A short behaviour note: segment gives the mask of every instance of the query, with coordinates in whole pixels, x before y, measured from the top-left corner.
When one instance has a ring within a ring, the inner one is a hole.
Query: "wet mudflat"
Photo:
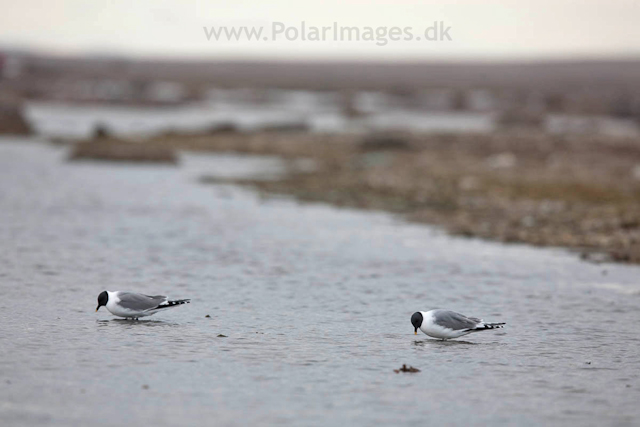
[[[302,205],[285,198],[263,198],[250,190],[228,185],[201,185],[198,179],[204,175],[232,176],[277,173],[277,159],[182,154],[179,167],[67,161],[65,148],[5,139],[0,144],[0,424],[5,425],[259,425],[412,425],[428,423],[483,425],[636,425],[640,417],[640,337],[639,333],[640,270],[633,266],[585,263],[567,251],[453,238],[433,228],[404,223],[388,215],[316,205]],[[413,312],[437,307],[449,308],[489,320],[508,322],[505,330],[475,334],[446,343],[414,335],[409,319]],[[118,320],[105,311],[94,313],[98,293],[105,289],[134,291],[192,299],[192,303],[137,322]],[[394,373],[403,363],[421,370],[416,373]]]

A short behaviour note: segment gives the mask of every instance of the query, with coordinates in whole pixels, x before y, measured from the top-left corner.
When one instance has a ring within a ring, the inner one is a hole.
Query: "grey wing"
[[[142,311],[154,308],[160,304],[167,301],[167,297],[159,295],[151,296],[136,293],[126,292],[119,292],[118,297],[120,300],[119,305],[127,309],[138,311]]]
[[[474,329],[481,321],[481,319],[470,317],[448,310],[437,310],[434,314],[435,320],[434,320],[437,325],[454,330],[469,329]]]

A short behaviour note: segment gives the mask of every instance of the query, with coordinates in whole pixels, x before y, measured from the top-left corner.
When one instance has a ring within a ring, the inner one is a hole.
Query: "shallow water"
[[[291,125],[306,126],[313,132],[364,132],[402,129],[419,132],[467,132],[486,133],[495,129],[495,117],[490,113],[430,112],[406,110],[380,111],[359,119],[350,119],[341,112],[341,104],[328,109],[317,106],[308,111],[297,106],[247,105],[227,105],[211,106],[196,104],[186,106],[157,108],[144,108],[98,105],[79,105],[47,102],[33,102],[26,105],[26,117],[30,124],[39,134],[57,137],[76,138],[92,137],[97,126],[106,127],[108,132],[124,136],[145,136],[168,132],[207,132],[215,127],[232,125],[240,131],[253,131],[275,126]]]
[[[274,172],[274,160],[225,156],[183,155],[180,167],[123,165],[95,162],[66,162],[64,148],[4,139],[0,144],[0,415],[1,425],[299,425],[412,425],[422,424],[513,425],[637,425],[640,416],[639,268],[631,266],[587,264],[569,252],[448,237],[435,229],[405,223],[385,214],[336,209],[323,205],[301,205],[283,198],[262,198],[252,191],[236,187],[198,184],[200,175]],[[443,307],[508,324],[504,330],[474,334],[457,341],[442,342],[414,335],[409,318],[415,310]],[[137,322],[117,320],[103,309],[95,314],[96,297],[103,289],[128,290],[193,299],[191,303]],[[416,374],[394,374],[403,363],[422,369]]]

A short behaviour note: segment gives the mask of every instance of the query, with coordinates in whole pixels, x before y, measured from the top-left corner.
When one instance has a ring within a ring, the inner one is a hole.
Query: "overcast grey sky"
[[[274,0],[261,2],[198,0],[52,0],[0,0],[0,45],[32,48],[59,53],[100,53],[157,56],[202,56],[210,58],[327,59],[492,59],[640,57],[640,1],[624,0],[596,1],[540,0],[536,1],[520,0],[487,1],[471,0],[450,1],[416,0],[344,0],[302,1]],[[301,41],[301,24],[304,20],[305,28],[329,26],[357,27],[362,34],[366,27],[388,27],[410,28],[413,40],[389,41],[383,47],[374,41],[333,40],[332,29],[324,41]],[[246,26],[264,29],[260,40],[208,40],[203,27],[216,28],[222,26]],[[436,21],[443,21],[451,40],[424,41],[424,31]],[[293,28],[287,35],[299,34],[297,40],[288,40],[283,32],[273,39],[274,21]]]

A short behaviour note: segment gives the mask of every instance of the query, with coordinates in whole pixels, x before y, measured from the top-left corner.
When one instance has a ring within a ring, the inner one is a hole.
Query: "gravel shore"
[[[640,262],[640,140],[617,139],[588,135],[558,136],[539,133],[513,131],[486,135],[416,135],[406,134],[352,135],[323,135],[293,132],[225,133],[206,135],[166,135],[144,142],[152,148],[222,151],[275,155],[290,160],[290,173],[280,180],[241,180],[234,183],[253,186],[268,193],[288,194],[305,201],[321,201],[343,206],[383,210],[401,214],[410,220],[438,225],[457,235],[546,246],[562,246],[577,250],[592,261]],[[203,182],[220,182],[213,177],[203,177]]]

